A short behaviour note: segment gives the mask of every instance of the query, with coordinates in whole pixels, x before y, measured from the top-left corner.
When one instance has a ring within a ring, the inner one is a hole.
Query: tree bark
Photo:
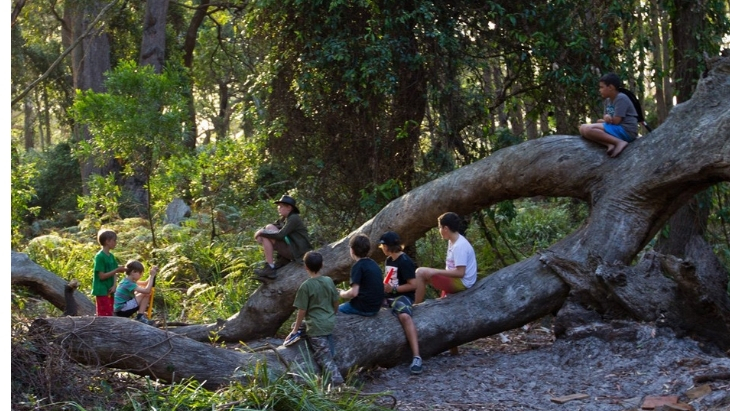
[[[163,69],[165,60],[166,20],[169,0],[147,0],[146,4],[143,31],[143,36],[141,45],[140,66],[149,65],[153,66],[157,74],[161,73]]]
[[[11,284],[23,286],[27,287],[48,301],[53,305],[63,311],[66,311],[67,305],[65,298],[65,291],[66,281],[30,260],[27,254],[11,251]],[[77,315],[95,315],[95,304],[83,294],[77,291],[73,291],[73,296],[76,307]]]
[[[51,336],[57,343],[62,345],[72,359],[82,364],[123,369],[135,374],[171,382],[176,382],[191,377],[202,383],[205,388],[214,389],[231,381],[245,381],[256,362],[266,359],[269,372],[275,375],[280,375],[287,370],[273,351],[256,354],[248,354],[194,341],[130,319],[121,317],[61,317],[35,320],[31,327],[30,337],[43,341]],[[296,358],[298,350],[289,350],[284,354],[286,358]],[[130,341],[129,335],[135,335],[134,339]]]
[[[98,18],[108,10],[110,5],[102,8],[98,1],[72,2],[64,10],[64,45],[69,44],[69,48],[81,38],[81,47],[74,47],[71,52],[71,62],[74,89],[85,91],[105,92],[104,73],[111,69],[109,35],[103,31],[94,32]],[[106,175],[116,170],[117,164],[113,158],[105,159],[103,167],[97,164],[98,159],[93,156],[81,162],[81,174],[84,195],[89,195],[88,180],[92,174]],[[74,140],[79,141],[92,139],[91,134],[86,126],[74,125]]]

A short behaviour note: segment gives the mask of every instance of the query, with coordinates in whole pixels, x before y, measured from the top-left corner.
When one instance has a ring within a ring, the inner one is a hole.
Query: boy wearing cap
[[[417,287],[415,264],[408,255],[403,252],[401,242],[397,233],[390,231],[383,234],[379,241],[382,251],[386,255],[385,268],[386,277],[384,283],[384,291],[386,295],[386,299],[393,315],[397,317],[401,324],[412,352],[413,358],[410,368],[411,374],[420,374],[422,370],[422,361],[419,350],[417,331],[412,318],[412,305],[415,298],[415,291]]]
[[[275,279],[277,275],[274,260],[274,250],[278,255],[280,260],[284,260],[285,264],[291,261],[300,260],[305,253],[313,249],[308,238],[308,231],[301,217],[294,198],[284,194],[279,200],[274,202],[277,206],[277,211],[281,217],[277,222],[257,231],[254,236],[255,240],[263,246],[265,259],[264,267],[253,271],[261,279]]]

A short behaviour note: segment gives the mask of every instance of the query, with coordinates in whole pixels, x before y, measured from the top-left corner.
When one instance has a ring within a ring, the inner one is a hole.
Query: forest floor
[[[710,354],[702,350],[699,343],[688,338],[678,338],[667,329],[633,323],[609,326],[610,331],[586,332],[579,338],[555,339],[551,330],[538,322],[521,328],[462,345],[457,356],[453,356],[448,352],[424,360],[424,372],[419,375],[410,375],[408,363],[389,369],[375,369],[360,374],[362,392],[373,393],[389,392],[393,397],[382,396],[381,402],[402,411],[429,410],[553,410],[570,411],[581,410],[602,411],[654,409],[730,410],[730,355],[720,353]],[[674,406],[650,408],[654,396],[658,402],[677,400]]]

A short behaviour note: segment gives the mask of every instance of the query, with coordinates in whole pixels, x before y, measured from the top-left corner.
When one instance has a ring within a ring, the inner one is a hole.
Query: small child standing
[[[95,256],[94,263],[92,285],[92,295],[94,295],[96,300],[96,312],[97,316],[113,316],[114,295],[116,288],[116,280],[115,275],[125,271],[125,267],[120,267],[115,257],[111,252],[116,246],[117,242],[117,236],[115,232],[107,229],[103,229],[98,232],[97,240],[102,248]]]
[[[302,283],[297,292],[293,306],[298,309],[296,318],[292,331],[285,340],[285,346],[289,346],[301,338],[302,333],[301,329],[304,323],[306,327],[306,340],[312,349],[314,358],[317,363],[321,368],[324,374],[329,374],[334,385],[344,384],[344,380],[334,361],[334,346],[331,335],[334,329],[336,313],[338,308],[339,299],[337,290],[331,278],[319,274],[323,264],[323,259],[320,253],[310,251],[305,254],[303,258],[306,270],[310,277]]]
[[[136,313],[136,320],[147,324],[151,324],[145,313],[149,304],[150,295],[158,269],[156,266],[151,267],[149,279],[145,282],[139,281],[144,271],[143,264],[135,260],[130,260],[126,265],[126,277],[120,282],[115,293],[114,300],[114,315],[128,318]]]
[[[607,153],[609,157],[617,157],[626,147],[630,143],[636,139],[638,132],[638,114],[634,105],[629,97],[619,91],[621,84],[620,78],[614,73],[608,73],[599,79],[599,92],[604,99],[604,117],[596,123],[581,125],[579,131],[584,138],[601,144],[607,147]]]

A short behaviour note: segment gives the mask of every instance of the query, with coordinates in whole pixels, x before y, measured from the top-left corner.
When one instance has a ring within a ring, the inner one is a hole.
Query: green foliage
[[[150,210],[154,196],[149,185],[150,180],[158,168],[162,159],[182,150],[184,124],[187,117],[186,99],[184,95],[185,85],[181,72],[170,67],[161,74],[156,74],[151,66],[138,67],[134,62],[123,62],[116,69],[109,73],[105,85],[108,92],[78,91],[72,112],[77,121],[88,126],[94,136],[91,141],[83,141],[78,144],[78,157],[105,162],[112,155],[123,165],[123,172],[128,176],[141,176],[147,189],[147,216],[152,223],[154,213]],[[154,224],[151,223],[153,244],[155,240]]]
[[[724,182],[715,185],[709,189],[709,200],[710,214],[708,219],[707,238],[708,242],[713,245],[714,251],[727,271],[729,276],[728,289],[728,294],[730,294],[730,184]]]
[[[77,204],[77,196],[81,194],[81,178],[78,160],[72,155],[70,143],[58,143],[49,150],[39,153],[37,160],[38,168],[38,174],[33,182],[37,196],[32,200],[32,205],[40,208],[39,218],[50,218],[59,213],[74,210]]]
[[[105,85],[108,92],[78,91],[72,112],[76,121],[88,125],[94,137],[90,144],[80,146],[79,154],[84,158],[95,157],[100,153],[108,153],[120,159],[125,165],[128,173],[140,168],[148,177],[163,158],[180,150],[184,123],[187,110],[186,101],[182,93],[184,85],[180,72],[170,69],[161,74],[156,74],[151,66],[138,67],[135,62],[123,62],[116,69],[109,73]]]
[[[552,200],[541,201],[519,200],[517,208],[517,212],[514,218],[505,229],[505,233],[508,239],[519,246],[522,254],[526,256],[532,255],[538,250],[547,248],[577,228],[587,216],[587,208],[573,203],[566,199],[550,199]]]
[[[119,202],[121,195],[121,189],[116,183],[114,175],[110,174],[105,177],[96,174],[90,176],[87,182],[89,195],[78,197],[78,206],[79,210],[85,217],[81,225],[82,229],[98,230],[102,224],[119,219]]]
[[[49,234],[37,237],[30,241],[25,251],[31,260],[67,281],[75,278],[80,282],[80,289],[90,291],[94,257],[101,247],[93,241],[82,242],[60,235]]]
[[[25,219],[32,215],[38,215],[39,209],[30,205],[32,200],[36,193],[32,183],[33,179],[37,176],[37,171],[34,163],[25,163],[19,153],[15,149],[11,149],[11,245],[14,250],[20,245],[24,236],[23,229],[26,226]]]
[[[388,203],[403,194],[404,189],[402,183],[399,181],[394,179],[390,179],[381,184],[372,186],[360,191],[360,206],[367,215],[376,215],[382,207],[382,205]]]

